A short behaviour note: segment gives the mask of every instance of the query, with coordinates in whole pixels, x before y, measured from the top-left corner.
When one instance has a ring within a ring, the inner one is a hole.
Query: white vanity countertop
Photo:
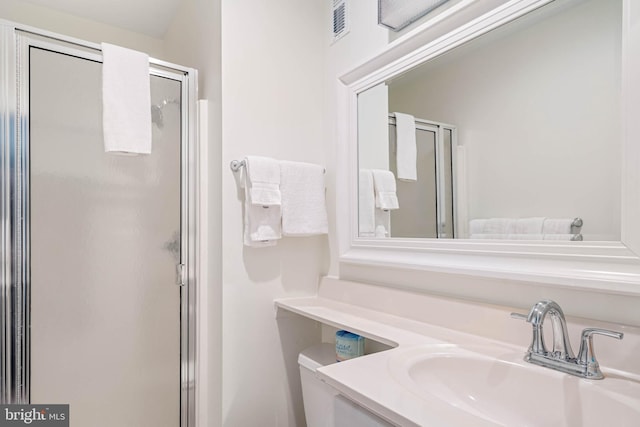
[[[421,345],[454,343],[460,345],[488,344],[492,340],[369,309],[321,297],[275,300],[276,307],[287,310],[332,326],[353,332],[396,348],[319,368],[318,373],[322,379],[346,396],[375,413],[401,426],[444,426],[448,425],[481,427],[499,425],[470,415],[436,398],[429,400],[419,396],[402,386],[392,375],[389,364],[394,354]],[[526,349],[500,342],[499,345],[509,347],[524,354]]]

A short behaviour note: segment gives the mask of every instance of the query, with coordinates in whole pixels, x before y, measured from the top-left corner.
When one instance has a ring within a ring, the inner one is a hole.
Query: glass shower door
[[[400,180],[396,180],[396,188],[400,209],[391,211],[391,236],[406,238],[438,238],[437,205],[437,194],[436,147],[438,135],[438,129],[434,127],[433,128],[416,129],[416,145],[417,149],[416,158],[417,182],[407,182]],[[390,160],[389,169],[397,176],[396,158],[395,147],[397,146],[395,126],[389,126],[389,132]]]
[[[104,153],[101,123],[101,63],[42,49],[30,47],[30,66],[30,160],[29,189],[31,290],[30,339],[31,350],[30,399],[32,403],[70,404],[71,425],[99,427],[128,426],[180,426],[180,287],[176,285],[176,266],[180,261],[181,188],[180,111],[180,81],[152,76],[151,97],[155,105],[152,155],[122,156]]]

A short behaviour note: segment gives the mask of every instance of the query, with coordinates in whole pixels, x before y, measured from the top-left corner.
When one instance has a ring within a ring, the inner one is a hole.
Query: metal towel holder
[[[246,166],[246,161],[244,160],[232,160],[230,163],[230,169],[234,172],[238,172],[242,167]],[[323,168],[323,172],[326,173],[326,168]]]

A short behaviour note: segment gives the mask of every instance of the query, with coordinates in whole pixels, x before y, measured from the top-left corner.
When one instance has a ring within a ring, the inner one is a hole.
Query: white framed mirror
[[[640,194],[636,194],[640,184],[640,127],[637,123],[640,109],[640,36],[631,29],[640,22],[640,7],[629,0],[511,0],[460,24],[448,32],[432,38],[434,24],[428,21],[402,39],[390,44],[380,55],[342,77],[345,92],[343,110],[348,112],[348,125],[343,132],[345,160],[340,172],[349,185],[337,194],[344,208],[339,211],[341,266],[381,266],[519,280],[596,291],[640,296]],[[420,164],[420,144],[418,140],[417,170],[435,182],[430,184],[398,180],[395,113],[409,114],[421,128],[445,123],[457,136],[449,141],[450,189],[436,181],[447,174],[438,165],[438,130],[415,130],[433,133],[425,151],[432,151],[431,170]],[[363,169],[394,173],[400,209],[387,210],[389,228],[380,233],[363,226],[363,196]],[[577,220],[564,240],[544,239],[539,232],[522,239],[503,232],[491,237],[470,238],[474,220],[506,218],[540,223],[544,219]],[[406,184],[422,192],[426,186],[434,187],[431,206],[415,195],[404,196]],[[422,227],[407,231],[408,218],[433,217],[431,232]],[[394,225],[394,215],[404,209],[412,212]]]

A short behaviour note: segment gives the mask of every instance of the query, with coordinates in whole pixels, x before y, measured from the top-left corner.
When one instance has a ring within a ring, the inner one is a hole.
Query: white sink
[[[393,377],[404,387],[425,399],[437,399],[471,415],[505,426],[541,426],[545,427],[562,426],[571,427],[640,426],[640,383],[637,378],[605,373],[606,378],[602,380],[587,380],[527,363],[522,360],[524,350],[492,345],[463,348],[455,345],[432,345],[399,350],[390,358],[389,368]]]

